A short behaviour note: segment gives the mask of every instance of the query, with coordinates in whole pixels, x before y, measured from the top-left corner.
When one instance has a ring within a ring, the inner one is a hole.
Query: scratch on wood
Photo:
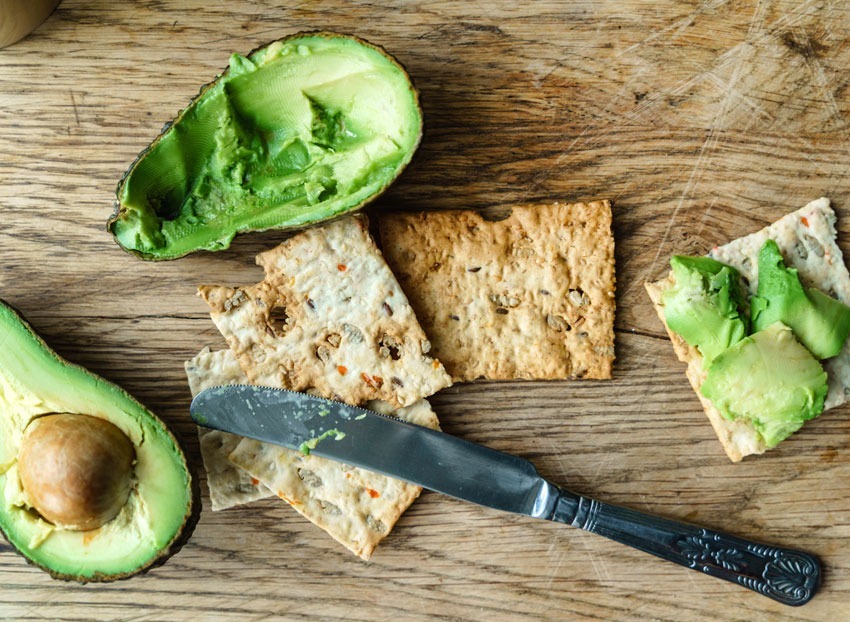
[[[554,549],[561,546],[561,543],[556,537],[551,543],[547,552],[549,557],[554,553],[556,556],[555,563],[549,564],[550,570],[546,586],[546,590],[551,589],[554,582],[558,575],[559,571],[567,557],[567,552],[555,552]]]
[[[590,549],[586,549],[590,561],[594,571],[599,581],[603,583],[610,581],[610,574],[607,569],[607,563],[604,558],[600,558],[599,554]]]
[[[655,32],[651,35],[627,48],[618,54],[617,57],[629,54],[642,47],[671,33],[674,33],[668,38],[672,38],[680,34],[693,24],[699,16],[707,12],[728,4],[728,0],[714,0],[711,2],[707,2],[703,4],[691,13],[666,27]]]
[[[794,50],[801,54],[810,70],[816,79],[816,83],[829,107],[831,114],[845,138],[844,148],[850,152],[850,137],[848,133],[843,114],[836,101],[833,92],[829,87],[830,81],[823,64],[818,57],[826,47],[811,38],[803,31],[799,39],[795,39],[795,45],[803,45],[803,51],[789,45]]]
[[[677,203],[670,216],[654,256],[641,278],[634,282],[639,284],[650,278],[669,240],[677,216],[685,204],[693,194],[708,164],[721,143],[724,122],[733,105],[745,100],[747,95],[735,88],[741,78],[747,55],[750,49],[747,43],[755,34],[763,29],[764,21],[764,6],[758,1],[745,40],[731,48],[724,56],[734,59],[732,74],[727,82],[723,84],[724,94],[705,140],[701,147],[696,161]],[[706,75],[718,80],[710,69]]]
[[[696,237],[700,235],[704,229],[710,213],[716,202],[716,197],[712,197],[711,201],[709,203],[703,211],[702,215],[695,233]]]
[[[74,114],[77,127],[80,126],[80,119],[77,106],[75,99],[74,93],[72,89],[69,89],[69,92],[72,104]]]

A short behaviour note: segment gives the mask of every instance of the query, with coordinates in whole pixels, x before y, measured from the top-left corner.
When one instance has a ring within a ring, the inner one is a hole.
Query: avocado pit
[[[81,531],[96,529],[114,518],[126,503],[133,486],[133,466],[135,459],[135,449],[129,438],[113,423],[91,415],[63,413],[42,416],[32,420],[25,430],[18,455],[18,471],[22,487],[32,507],[46,520],[59,527],[70,530]]]

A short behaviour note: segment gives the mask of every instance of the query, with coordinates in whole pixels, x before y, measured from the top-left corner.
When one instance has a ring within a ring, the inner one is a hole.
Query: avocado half
[[[117,186],[116,210],[106,225],[121,248],[146,260],[172,260],[198,250],[218,251],[228,247],[236,233],[274,229],[297,229],[358,210],[381,194],[402,173],[421,141],[423,122],[418,93],[403,66],[382,48],[356,37],[328,32],[299,33],[258,48],[244,57],[234,53],[226,70],[199,91],[197,96],[134,161]]]
[[[0,529],[11,545],[31,563],[50,573],[54,578],[84,582],[104,582],[127,578],[164,562],[184,544],[194,528],[200,510],[199,489],[177,440],[157,417],[119,387],[64,359],[51,350],[15,310],[0,300]],[[106,499],[113,510],[98,523],[57,524],[43,515],[58,498],[74,511],[87,513],[86,503],[99,503],[111,494],[122,495],[117,501]],[[46,429],[51,420],[73,425],[41,442],[30,441],[33,428]],[[120,465],[109,455],[120,443],[129,445],[131,460]],[[121,468],[129,469],[118,489],[109,482],[119,481]],[[100,428],[106,429],[108,434],[98,438]],[[96,432],[87,432],[91,421]]]

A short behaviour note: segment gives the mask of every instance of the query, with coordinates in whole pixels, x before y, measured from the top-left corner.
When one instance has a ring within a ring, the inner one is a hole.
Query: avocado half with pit
[[[120,247],[146,260],[170,260],[198,250],[218,251],[228,247],[236,233],[274,229],[298,229],[358,210],[381,194],[395,180],[410,161],[421,139],[423,120],[418,94],[402,66],[383,49],[356,37],[324,32],[301,33],[270,43],[245,56],[232,55],[229,68],[204,87],[196,97],[138,157],[118,184],[116,210],[107,225]]]
[[[57,578],[82,582],[102,582],[126,578],[158,565],[178,550],[193,531],[200,509],[198,488],[179,443],[159,419],[119,387],[58,356],[10,306],[0,301],[0,529],[13,547],[29,561]]]

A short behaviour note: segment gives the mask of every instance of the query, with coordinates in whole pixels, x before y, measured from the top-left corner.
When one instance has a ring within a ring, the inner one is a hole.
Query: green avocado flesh
[[[305,456],[310,454],[312,450],[314,450],[320,442],[328,438],[333,437],[334,440],[341,440],[346,437],[345,433],[336,429],[332,429],[326,431],[317,437],[304,442],[300,445],[299,450]]]
[[[782,322],[791,328],[798,339],[819,359],[831,358],[840,352],[850,332],[850,308],[815,288],[804,288],[800,281],[796,270],[785,266],[783,258],[775,241],[768,239],[760,250],[758,262],[758,292],[751,302],[753,330],[761,330],[777,322]]]
[[[13,547],[28,560],[58,578],[80,581],[107,581],[128,577],[162,561],[176,550],[191,529],[196,512],[196,487],[179,444],[160,420],[117,386],[61,358],[44,343],[12,308],[0,302],[0,495],[0,528]],[[76,531],[50,523],[34,508],[19,476],[18,457],[25,430],[34,419],[53,413],[71,413],[101,418],[115,425],[131,441],[135,451],[135,462],[132,467],[133,484],[128,499],[113,518],[99,527],[85,531]]]
[[[246,231],[299,228],[359,209],[386,189],[406,166],[418,146],[422,131],[422,117],[417,93],[403,68],[386,52],[357,38],[329,33],[309,33],[274,42],[246,56],[232,55],[229,68],[205,88],[133,164],[118,186],[118,209],[107,225],[121,247],[147,260],[173,259],[198,250],[220,250],[228,247],[235,234]]]
[[[800,428],[806,421],[815,417],[822,412],[827,390],[827,374],[809,351],[796,340],[790,328],[778,322],[743,339],[716,357],[709,369],[701,391],[728,420],[746,419],[762,437],[767,447],[773,447]]]
[[[675,279],[675,285],[663,293],[665,319],[669,327],[691,345],[699,350],[707,364],[722,352],[745,337],[748,331],[747,317],[740,312],[744,299],[741,290],[739,273],[733,268],[708,257],[673,256],[670,261]]]

